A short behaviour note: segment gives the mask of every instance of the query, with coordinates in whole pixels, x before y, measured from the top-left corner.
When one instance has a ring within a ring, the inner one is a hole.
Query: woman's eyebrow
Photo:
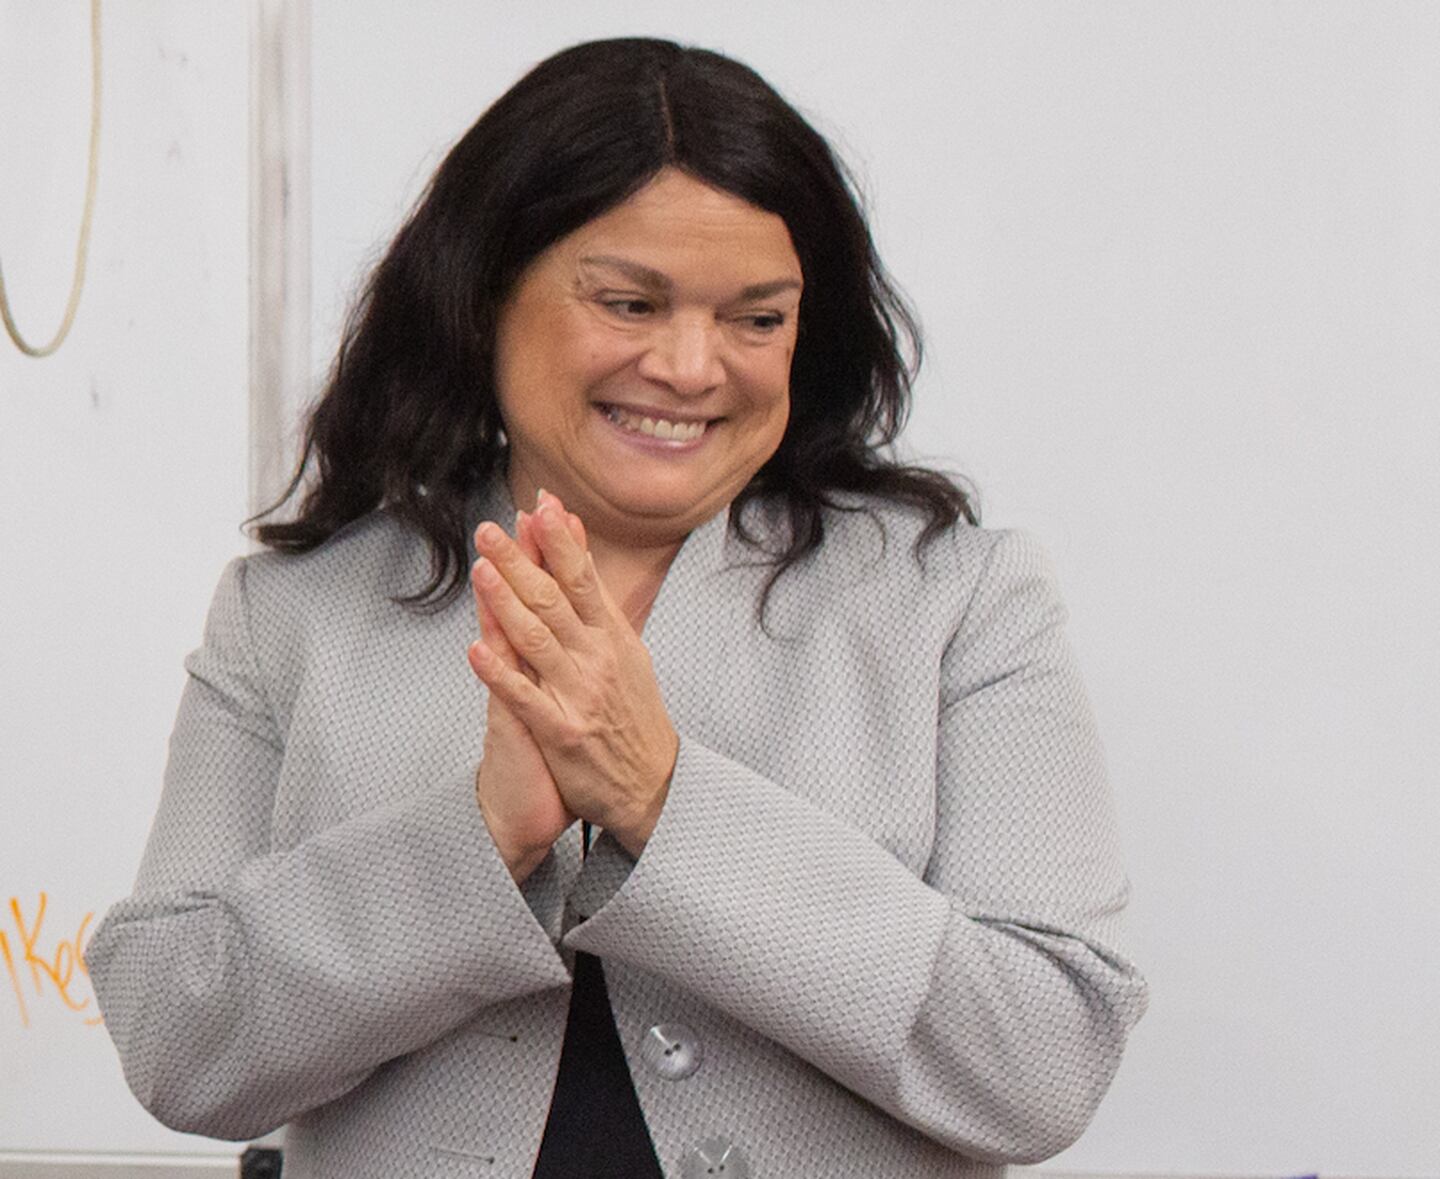
[[[649,289],[668,294],[674,290],[674,283],[667,275],[650,267],[613,255],[587,255],[578,259],[582,265],[606,267],[615,270],[631,281]],[[788,290],[800,290],[803,286],[802,280],[795,278],[784,278],[746,286],[740,290],[733,302],[744,302],[768,298]]]
[[[616,270],[637,284],[666,293],[673,291],[673,282],[661,272],[616,256],[606,255],[583,256],[579,260],[582,265],[601,266]]]
[[[786,278],[748,286],[742,289],[736,301],[744,302],[769,298],[785,291],[802,289],[803,284],[800,279]]]

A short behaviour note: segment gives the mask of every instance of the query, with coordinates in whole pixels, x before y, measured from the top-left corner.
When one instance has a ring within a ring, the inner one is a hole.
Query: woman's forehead
[[[802,280],[801,266],[785,223],[779,216],[677,171],[667,169],[630,198],[585,224],[557,244],[568,268],[581,272],[613,272],[658,290],[705,274],[742,287],[796,287]]]

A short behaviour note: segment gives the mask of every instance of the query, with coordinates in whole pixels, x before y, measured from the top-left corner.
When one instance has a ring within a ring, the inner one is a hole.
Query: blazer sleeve
[[[162,799],[132,896],[111,908],[86,949],[87,966],[131,1090],[159,1120],[178,1130],[231,1139],[252,1138],[350,1090],[381,1063],[432,1042],[487,1005],[570,981],[564,963],[505,868],[479,814],[470,780],[438,781],[420,795],[358,815],[285,850],[271,850],[270,820],[284,750],[251,641],[246,601],[247,560],[239,558],[226,569],[208,616],[203,646],[187,659],[188,678],[171,741]]]
[[[669,796],[649,844],[598,909],[564,939],[574,948],[619,958],[669,979],[781,1044],[894,1117],[963,1155],[991,1162],[1033,1162],[1069,1146],[1086,1126],[1117,1067],[1128,1030],[1145,1010],[1146,984],[1119,950],[1119,916],[1127,897],[1098,738],[1063,626],[1066,616],[1043,553],[1026,533],[1001,532],[942,658],[936,741],[936,823],[932,856],[922,880],[865,833],[747,767],[683,737]]]

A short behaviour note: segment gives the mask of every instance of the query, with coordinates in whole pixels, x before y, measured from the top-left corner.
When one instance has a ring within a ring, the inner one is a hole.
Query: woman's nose
[[[642,376],[664,384],[681,395],[698,395],[722,384],[725,378],[718,324],[708,317],[677,315],[658,327],[649,347],[640,362],[639,371]]]

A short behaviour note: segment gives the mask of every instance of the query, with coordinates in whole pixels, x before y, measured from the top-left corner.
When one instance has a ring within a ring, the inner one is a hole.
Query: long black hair
[[[756,497],[781,505],[789,520],[784,548],[767,554],[774,568],[760,600],[760,613],[777,578],[824,540],[823,509],[843,507],[835,493],[873,495],[914,505],[928,515],[915,552],[962,516],[978,524],[970,496],[942,473],[896,462],[888,453],[908,413],[911,379],[920,359],[919,326],[880,264],[850,176],[822,137],[753,70],[717,53],[650,39],[618,39],[580,44],[541,62],[488,109],[450,151],[367,284],[349,321],[326,388],[309,417],[300,463],[283,497],[255,520],[275,513],[314,474],[294,519],[258,525],[256,538],[281,552],[312,550],[349,523],[382,506],[425,536],[433,558],[431,580],[401,601],[416,607],[444,605],[463,589],[469,569],[467,504],[476,489],[505,474],[507,447],[493,382],[495,336],[500,309],[522,272],[544,249],[631,196],[664,168],[673,167],[784,219],[801,265],[805,284],[791,373],[791,417],[778,449],[731,504],[731,524],[746,541],[741,509]]]

